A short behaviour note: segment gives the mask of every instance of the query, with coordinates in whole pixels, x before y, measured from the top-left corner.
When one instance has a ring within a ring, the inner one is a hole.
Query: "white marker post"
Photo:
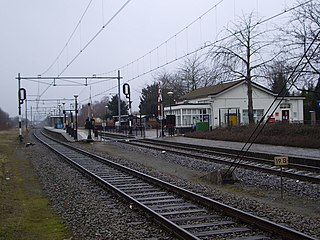
[[[275,156],[274,158],[274,162],[276,166],[280,166],[281,170],[280,179],[281,177],[281,199],[283,199],[283,185],[282,172],[282,168],[283,166],[287,166],[289,164],[288,157],[289,156]]]

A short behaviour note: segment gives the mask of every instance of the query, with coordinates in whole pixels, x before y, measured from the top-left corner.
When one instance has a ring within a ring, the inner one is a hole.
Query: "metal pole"
[[[65,102],[61,103],[63,104],[63,128],[65,131],[66,127],[66,113],[65,106]]]
[[[140,125],[139,123],[140,127],[140,135],[142,138],[142,123],[141,112],[140,114]]]
[[[133,115],[132,117],[131,103],[131,99],[130,95],[132,94],[129,94],[129,133],[131,136],[132,132],[132,119]]]
[[[31,121],[31,127],[33,125],[33,121],[32,110],[32,105],[30,108],[31,113],[30,111]]]
[[[283,170],[281,165],[281,177],[280,175],[281,181],[281,199],[283,199],[283,181],[282,172]]]
[[[118,70],[118,110],[119,126],[119,133],[121,130],[121,112],[120,97],[120,70]]]
[[[25,100],[25,124],[26,132],[28,129],[28,121],[27,106],[27,100]]]
[[[92,124],[91,113],[91,105],[89,101],[88,106],[88,119]],[[88,134],[87,138],[88,140],[92,140],[91,129],[90,127],[88,130]]]
[[[107,119],[108,113],[108,107],[106,104],[105,108],[106,110],[105,121],[104,132],[106,132],[107,121],[108,117]]]
[[[162,115],[161,122],[161,137],[164,137],[165,136],[164,131],[164,123],[163,125],[164,113],[163,104],[161,101],[161,117]]]
[[[169,109],[170,119],[172,116],[170,115],[172,115],[171,100],[173,92],[172,94],[172,92],[168,92],[169,98]],[[173,126],[171,125],[174,124],[170,122],[169,131],[169,136],[173,136],[172,130]]]
[[[19,139],[21,143],[23,141],[22,132],[22,122],[21,109],[21,105],[20,90],[21,86],[20,85],[21,80],[20,73],[18,73],[18,106],[19,122]]]
[[[78,114],[77,99],[78,95],[74,95],[75,99],[75,134],[74,138],[77,142],[78,138]]]

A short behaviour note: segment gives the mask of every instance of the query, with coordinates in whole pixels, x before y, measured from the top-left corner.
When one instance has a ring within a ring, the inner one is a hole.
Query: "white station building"
[[[249,124],[248,111],[247,84],[245,80],[240,80],[236,81],[223,83],[212,86],[201,88],[193,91],[179,98],[175,104],[170,107],[164,107],[164,116],[171,114],[176,116],[176,129],[191,128],[199,122],[208,122],[208,128],[222,127],[232,125]],[[269,122],[290,122],[303,123],[303,103],[304,97],[300,96],[285,96],[280,104],[280,98],[276,100],[277,94],[266,88],[256,83],[252,83],[253,106],[254,112],[254,121],[259,122],[267,112],[265,120],[271,115]],[[268,110],[273,102],[275,102],[269,111]],[[274,114],[271,113],[276,108]]]

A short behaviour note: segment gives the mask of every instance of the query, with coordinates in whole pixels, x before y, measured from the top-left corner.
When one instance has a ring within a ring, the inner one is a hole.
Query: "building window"
[[[202,101],[198,101],[198,103],[204,104],[209,103],[211,102],[207,100],[200,100]]]
[[[180,115],[177,111],[176,118],[176,122],[177,126],[180,126],[189,127],[198,122],[202,122],[205,121],[209,122],[209,125],[211,125],[211,115],[210,117],[211,109],[209,108],[207,108],[202,109],[182,109],[182,114],[180,118]]]
[[[206,109],[201,109],[200,112],[200,114],[206,114]]]
[[[291,107],[291,104],[287,103],[281,103],[280,105],[280,109],[289,108]]]
[[[191,121],[191,116],[186,115],[184,116],[183,117],[183,125],[191,125],[192,124]]]
[[[258,123],[262,118],[264,114],[264,110],[262,109],[254,109],[253,112],[253,118],[255,123]],[[243,114],[242,112],[243,119],[243,123],[245,124],[249,124],[249,120],[248,111],[247,109],[243,109]]]
[[[220,127],[231,126],[239,124],[240,120],[239,121],[240,116],[239,112],[239,108],[220,108],[219,111],[219,125]],[[211,113],[210,111],[209,114]]]
[[[192,112],[193,115],[198,115],[200,112],[200,110],[198,109],[193,109]]]
[[[181,126],[181,116],[180,115],[176,115],[176,126]]]

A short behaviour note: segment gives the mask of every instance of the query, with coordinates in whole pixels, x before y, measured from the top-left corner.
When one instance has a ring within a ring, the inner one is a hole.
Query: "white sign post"
[[[283,169],[282,168],[283,166],[287,166],[289,164],[288,157],[289,156],[275,156],[274,158],[274,162],[276,166],[280,166],[281,172],[280,171],[281,187],[281,199],[283,199],[283,184],[282,173]]]

